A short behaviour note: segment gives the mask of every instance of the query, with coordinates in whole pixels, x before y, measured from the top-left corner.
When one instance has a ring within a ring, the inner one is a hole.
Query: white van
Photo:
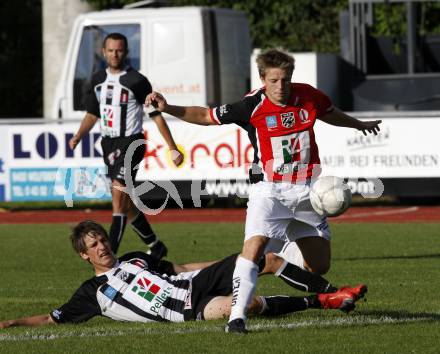
[[[52,116],[62,119],[76,119],[84,117],[84,93],[87,82],[93,72],[104,67],[105,63],[101,57],[101,47],[104,36],[112,32],[120,32],[128,38],[129,46],[129,61],[132,67],[147,76],[155,89],[164,93],[170,101],[176,104],[211,106],[240,99],[250,89],[250,73],[249,60],[251,48],[248,24],[244,13],[229,9],[198,7],[167,7],[159,8],[111,10],[83,14],[76,19],[71,34],[63,70],[57,86],[52,112]]]

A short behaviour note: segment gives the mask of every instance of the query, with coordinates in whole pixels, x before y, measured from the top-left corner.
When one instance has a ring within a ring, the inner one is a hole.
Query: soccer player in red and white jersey
[[[233,278],[233,294],[231,315],[225,330],[231,332],[246,333],[246,306],[251,300],[255,289],[258,270],[257,262],[264,252],[269,240],[294,241],[298,248],[296,264],[287,264],[279,275],[284,278],[293,280],[306,271],[324,275],[330,268],[330,232],[326,219],[318,215],[312,208],[309,198],[310,181],[320,174],[320,159],[313,129],[316,118],[332,125],[357,129],[367,133],[378,134],[380,121],[360,121],[344,113],[332,105],[330,99],[322,92],[306,84],[291,83],[294,66],[294,58],[283,52],[273,49],[260,54],[257,58],[258,68],[263,87],[250,93],[240,101],[232,104],[227,104],[211,109],[199,107],[170,106],[160,93],[154,92],[147,96],[146,105],[153,104],[159,111],[168,113],[190,123],[208,125],[235,123],[247,131],[255,152],[255,157],[250,173],[251,188],[249,194],[244,243],[241,255],[237,260]]]

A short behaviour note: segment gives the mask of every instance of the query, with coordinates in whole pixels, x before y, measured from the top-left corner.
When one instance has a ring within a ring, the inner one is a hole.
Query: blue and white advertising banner
[[[105,176],[105,167],[103,163],[99,130],[95,128],[91,133],[85,136],[81,144],[73,151],[69,148],[68,143],[78,127],[78,124],[66,123],[64,124],[50,124],[16,125],[6,127],[6,140],[8,148],[5,157],[8,166],[7,175],[7,199],[13,201],[38,201],[61,200],[67,201],[89,199],[111,199],[108,182]]]

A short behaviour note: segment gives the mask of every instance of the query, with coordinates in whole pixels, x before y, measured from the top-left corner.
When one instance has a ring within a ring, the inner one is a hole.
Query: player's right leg
[[[225,327],[225,332],[246,333],[246,326],[245,328],[246,312],[247,308],[251,301],[256,287],[258,272],[257,262],[263,254],[265,246],[268,241],[268,238],[261,236],[254,236],[247,239],[244,243],[242,253],[237,259],[233,275],[232,284],[232,289],[233,293],[231,305],[231,312],[229,318],[228,323]]]

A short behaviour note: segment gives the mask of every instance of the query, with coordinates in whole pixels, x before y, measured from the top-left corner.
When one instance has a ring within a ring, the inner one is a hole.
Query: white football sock
[[[230,318],[229,316],[229,321],[239,318],[246,319],[246,307],[249,305],[256,287],[256,283],[258,274],[258,267],[255,263],[240,256],[237,259],[235,269],[233,275],[233,294]]]

